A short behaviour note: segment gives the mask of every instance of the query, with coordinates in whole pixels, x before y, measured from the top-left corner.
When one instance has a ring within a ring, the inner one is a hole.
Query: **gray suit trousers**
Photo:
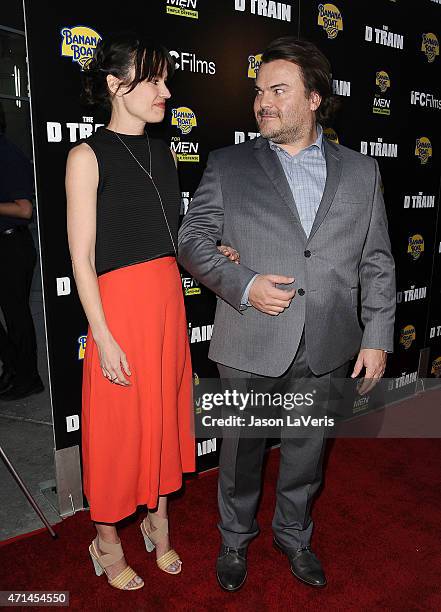
[[[309,437],[300,437],[284,436],[281,431],[280,462],[277,486],[275,511],[272,524],[273,531],[279,542],[287,548],[296,549],[310,544],[313,525],[310,513],[311,504],[322,480],[322,465],[325,446],[324,428],[315,428]],[[246,547],[259,531],[256,519],[256,513],[261,490],[261,474],[266,442],[265,438],[248,438],[240,435],[240,428],[236,428],[234,435],[223,439],[220,455],[218,490],[218,500],[220,516],[219,527],[224,544],[236,549]],[[244,390],[246,390],[246,379],[265,378],[266,389],[276,390],[286,381],[290,382],[300,378],[313,378],[318,382],[328,384],[330,377],[343,378],[348,374],[349,362],[330,372],[319,376],[314,374],[309,367],[306,357],[304,330],[294,359],[286,373],[278,378],[262,377],[219,364],[218,368],[225,388],[231,386],[228,381],[234,381],[234,387],[238,388],[238,379],[244,379]]]

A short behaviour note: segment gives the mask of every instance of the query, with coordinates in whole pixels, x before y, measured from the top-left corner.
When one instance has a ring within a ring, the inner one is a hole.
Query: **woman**
[[[106,37],[98,46],[93,59],[83,74],[85,98],[91,103],[106,105],[111,111],[110,122],[85,141],[81,141],[69,152],[66,175],[67,211],[69,245],[77,288],[89,324],[83,376],[82,444],[84,489],[98,534],[88,548],[98,576],[105,572],[110,584],[119,589],[132,590],[141,588],[144,582],[126,562],[115,524],[144,504],[150,509],[140,526],[147,550],[156,549],[157,565],[167,573],[179,574],[182,562],[169,543],[166,495],[182,486],[182,473],[195,471],[194,439],[192,433],[192,375],[185,314],[176,254],[180,193],[175,165],[171,152],[163,142],[148,136],[145,125],[162,121],[169,92],[166,81],[173,71],[173,60],[164,48],[132,33],[122,33]],[[235,261],[238,254],[226,247],[221,251]]]

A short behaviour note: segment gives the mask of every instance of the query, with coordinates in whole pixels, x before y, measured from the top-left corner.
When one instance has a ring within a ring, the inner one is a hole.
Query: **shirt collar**
[[[324,156],[324,147],[323,128],[318,122],[316,125],[317,133],[317,138],[314,143],[313,143],[304,149],[300,151],[297,155],[301,154],[308,150],[312,150],[315,147],[319,149]],[[285,153],[291,157],[296,157],[290,155],[283,149],[277,145],[277,144],[270,140],[268,140],[270,148],[274,150],[278,150]]]

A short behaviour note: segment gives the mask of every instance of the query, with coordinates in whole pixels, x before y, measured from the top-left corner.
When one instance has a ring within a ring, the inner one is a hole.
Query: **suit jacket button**
[[[305,294],[305,290],[303,288],[299,288],[298,290],[298,294],[302,296]]]
[[[311,256],[311,252],[309,250],[305,250],[304,252],[304,256],[308,258]]]

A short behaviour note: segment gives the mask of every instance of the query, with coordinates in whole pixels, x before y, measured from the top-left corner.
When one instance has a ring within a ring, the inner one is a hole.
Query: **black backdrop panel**
[[[389,360],[387,375],[394,377],[417,372],[420,349],[430,345],[434,373],[441,355],[440,232],[439,214],[440,136],[436,129],[441,111],[439,71],[439,52],[441,5],[430,0],[421,0],[416,11],[415,3],[378,0],[362,6],[348,0],[341,0],[336,4],[294,0],[283,2],[236,0],[213,2],[206,0],[158,0],[141,5],[130,1],[110,11],[103,1],[81,8],[44,1],[36,3],[25,0],[29,53],[38,196],[55,434],[57,449],[80,444],[81,376],[87,326],[73,281],[67,242],[64,183],[65,161],[70,144],[108,120],[101,110],[82,107],[79,100],[81,63],[93,53],[93,40],[78,42],[72,51],[78,58],[63,55],[62,41],[73,42],[73,34],[105,37],[109,31],[142,24],[172,51],[179,67],[170,85],[172,93],[164,122],[153,129],[178,153],[183,215],[198,185],[209,151],[255,137],[256,129],[252,111],[253,80],[261,52],[272,38],[287,34],[300,35],[315,42],[331,60],[335,92],[341,103],[340,113],[327,131],[330,138],[379,160],[397,273],[396,351]],[[214,296],[182,270],[182,275],[195,379],[217,375],[217,370],[207,357],[215,304]],[[216,440],[199,440],[199,470],[217,465]],[[184,127],[178,120],[181,109],[191,109],[190,129]]]
[[[84,40],[74,40],[74,35],[103,36],[110,31],[142,24],[171,50],[179,66],[171,85],[172,95],[164,122],[153,131],[169,142],[179,156],[183,214],[199,182],[209,151],[257,133],[252,113],[253,81],[248,75],[250,65],[270,40],[282,34],[298,34],[298,3],[294,1],[267,7],[267,15],[261,14],[255,2],[168,2],[164,0],[150,3],[143,8],[134,2],[107,13],[104,2],[84,8],[55,5],[50,2],[26,3],[32,98],[33,126],[36,154],[39,219],[41,234],[55,435],[57,449],[80,444],[81,381],[87,324],[75,289],[67,243],[64,182],[65,162],[71,144],[109,119],[101,110],[80,106],[80,65],[91,53]],[[217,368],[206,358],[214,319],[215,297],[182,270],[182,281],[186,305],[195,381],[198,377],[217,376]],[[200,470],[217,464],[216,440],[200,440],[198,446]],[[174,118],[183,107],[194,113],[190,132]],[[62,41],[74,44],[73,57],[62,55]],[[178,4],[189,6],[187,16],[176,10]]]

